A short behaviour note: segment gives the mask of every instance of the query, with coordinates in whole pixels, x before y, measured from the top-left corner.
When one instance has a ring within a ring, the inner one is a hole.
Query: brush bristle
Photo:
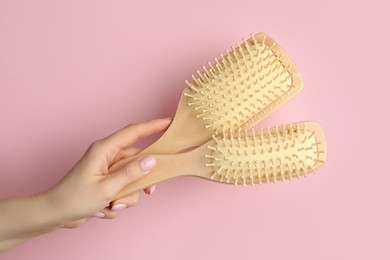
[[[204,156],[210,161],[205,165],[211,168],[211,173],[210,179],[231,184],[261,184],[306,176],[309,172],[314,172],[319,166],[323,164],[326,156],[326,146],[324,136],[321,128],[316,122],[302,122],[286,125],[282,125],[264,129],[256,130],[243,130],[223,132],[222,136],[214,137],[214,143],[208,146],[210,153]]]
[[[215,60],[214,64],[209,63],[208,68],[204,67],[202,72],[198,71],[196,75],[192,75],[192,82],[185,81],[188,87],[184,94],[187,98],[188,105],[195,113],[198,118],[202,119],[205,127],[212,134],[220,134],[222,129],[236,129],[243,127],[251,126],[256,122],[264,118],[278,106],[283,103],[292,95],[301,89],[301,81],[295,67],[273,40],[268,40],[264,34],[260,34],[243,41],[241,45],[237,43],[237,46]]]

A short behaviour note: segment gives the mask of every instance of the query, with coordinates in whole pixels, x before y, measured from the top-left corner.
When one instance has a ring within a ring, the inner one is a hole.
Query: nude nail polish
[[[105,216],[106,215],[102,212],[98,212],[93,215],[93,216],[97,218],[104,218]]]
[[[113,205],[111,208],[112,211],[120,211],[126,208],[128,206],[124,203],[120,203]]]
[[[156,159],[152,156],[146,156],[139,161],[139,165],[142,171],[148,171],[153,168],[156,164]]]

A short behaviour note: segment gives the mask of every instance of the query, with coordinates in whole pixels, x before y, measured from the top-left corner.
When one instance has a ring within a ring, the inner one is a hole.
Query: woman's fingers
[[[157,163],[155,157],[151,156],[147,156],[135,159],[131,161],[117,170],[106,176],[102,181],[105,182],[105,186],[110,187],[110,190],[116,193],[121,190],[130,183],[134,182],[150,172]]]
[[[139,199],[139,193],[137,192],[133,194],[120,199],[112,202],[110,207],[112,211],[120,211],[126,208],[135,206],[138,203]]]
[[[134,148],[129,148],[121,150],[124,152],[122,152],[123,158],[131,156],[138,154],[141,150],[142,149]]]
[[[105,162],[109,165],[116,161],[139,153],[138,149],[130,148],[126,148],[141,138],[156,133],[160,132],[168,128],[168,127],[171,122],[171,118],[165,119],[154,120],[138,124],[130,125],[100,141],[96,142],[91,148],[89,154],[93,154],[104,153],[106,158]],[[102,180],[103,187],[109,187],[109,194],[115,194],[129,184],[137,180],[146,174],[149,173],[156,164],[156,159],[152,156],[145,156],[131,161],[120,168],[115,170],[110,174],[106,176]],[[125,208],[134,206],[138,201],[139,196],[138,192],[128,196],[117,200],[110,203],[110,206],[105,208],[100,211],[95,213],[93,216],[99,218],[111,219],[116,217]],[[154,192],[155,187],[153,186],[144,190],[148,195]]]
[[[139,194],[138,192],[131,195],[112,202],[110,206],[110,207],[105,208],[94,215],[94,217],[108,219],[112,219],[118,216],[121,211],[127,208],[135,206],[138,202],[139,198]]]
[[[116,157],[112,160],[111,165],[114,164],[119,161],[123,159],[128,157],[133,156],[139,153],[141,150],[137,148],[126,148],[128,149],[124,149],[120,150]]]
[[[117,160],[118,156],[120,157],[121,152],[128,147],[137,141],[142,138],[153,134],[158,133],[167,129],[171,122],[170,117],[165,119],[159,119],[130,125],[101,140],[94,142],[89,148],[87,154],[97,155],[104,158],[108,166],[112,165],[113,161]]]
[[[126,127],[103,139],[102,142],[103,142],[112,147],[113,146],[123,149],[129,146],[137,141],[141,138],[160,132],[167,129],[171,122],[172,118],[166,118],[164,119],[151,120],[145,122],[134,124],[129,125]]]
[[[118,158],[122,158],[126,157],[126,150],[129,146],[137,141],[141,138],[166,130],[169,126],[171,122],[171,118],[166,118],[164,119],[159,119],[130,125],[105,138],[101,140],[96,141],[91,144],[88,149],[85,156],[94,159],[98,158],[102,160],[102,163],[101,167],[106,168],[110,167],[113,163],[118,161]],[[133,151],[130,149],[130,157]]]

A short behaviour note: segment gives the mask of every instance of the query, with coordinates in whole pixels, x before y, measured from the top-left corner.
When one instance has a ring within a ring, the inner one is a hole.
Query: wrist
[[[49,192],[46,191],[41,193],[31,196],[32,203],[36,208],[40,212],[37,212],[36,216],[37,220],[36,221],[41,223],[42,226],[47,229],[52,229],[52,230],[64,227],[66,223],[66,217],[62,214],[60,205],[58,205]]]
[[[50,202],[44,193],[31,196],[9,199],[0,201],[0,251],[5,248],[11,247],[28,239],[54,230],[62,227],[62,225]]]

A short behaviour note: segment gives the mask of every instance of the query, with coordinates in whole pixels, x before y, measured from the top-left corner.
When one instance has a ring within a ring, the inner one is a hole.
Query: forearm
[[[44,193],[32,196],[12,199],[0,200],[0,252],[17,245],[29,239],[54,230],[62,226],[51,202]]]

